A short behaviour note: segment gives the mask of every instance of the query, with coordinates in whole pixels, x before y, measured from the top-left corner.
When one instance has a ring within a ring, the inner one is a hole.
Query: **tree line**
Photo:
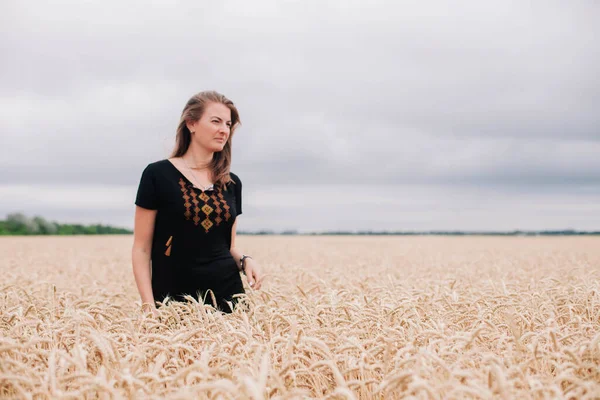
[[[0,221],[0,235],[85,235],[108,234],[131,234],[132,231],[122,228],[118,228],[107,225],[97,224],[90,225],[76,224],[61,224],[53,221],[49,221],[40,216],[29,217],[21,213],[11,213],[6,216],[6,219]]]
[[[0,235],[84,235],[107,234],[133,234],[131,230],[99,224],[92,225],[72,224],[61,224],[47,220],[39,216],[29,217],[21,213],[7,214],[6,220],[0,220]],[[494,232],[440,231],[424,231],[420,232],[400,231],[341,231],[309,232],[301,233],[295,230],[286,230],[279,232],[270,230],[250,231],[237,231],[241,235],[361,235],[429,235],[468,236],[473,235],[506,236],[541,236],[584,235],[600,235],[600,231],[578,231],[570,229],[563,230],[531,231],[500,231]]]

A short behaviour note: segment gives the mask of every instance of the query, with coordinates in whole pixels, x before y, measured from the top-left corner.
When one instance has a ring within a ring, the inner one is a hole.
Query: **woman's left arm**
[[[261,267],[259,265],[254,259],[250,258],[246,258],[244,261],[244,272],[247,277],[249,285],[255,289],[260,289],[264,278]],[[238,218],[236,218],[232,230],[231,245],[230,252],[236,263],[239,269],[241,270],[241,258],[244,254],[238,249],[237,249],[235,244],[237,224]]]

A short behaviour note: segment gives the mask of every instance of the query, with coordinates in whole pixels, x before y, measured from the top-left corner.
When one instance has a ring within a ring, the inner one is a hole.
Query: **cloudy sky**
[[[600,5],[597,1],[287,1],[224,0],[220,1],[83,1],[29,2],[3,0],[0,9],[0,218],[17,211],[62,222],[107,223],[132,228],[135,194],[143,168],[150,162],[167,158],[173,146],[176,126],[186,100],[198,91],[214,88],[236,102],[243,124],[234,137],[232,169],[244,182],[244,214],[239,221],[240,230],[411,230],[452,229],[473,230],[600,229]]]

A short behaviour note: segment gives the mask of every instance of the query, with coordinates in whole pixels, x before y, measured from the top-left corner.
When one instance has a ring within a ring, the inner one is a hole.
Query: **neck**
[[[214,152],[208,151],[204,148],[198,145],[191,143],[188,149],[183,157],[192,168],[208,167],[213,158]]]

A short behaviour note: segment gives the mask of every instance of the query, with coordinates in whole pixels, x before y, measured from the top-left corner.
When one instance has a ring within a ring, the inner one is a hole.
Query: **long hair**
[[[238,111],[233,102],[223,95],[215,91],[204,91],[194,95],[189,99],[184,108],[178,126],[176,134],[176,145],[170,157],[181,157],[186,153],[191,143],[191,133],[187,127],[188,122],[192,123],[198,121],[202,116],[206,108],[209,103],[220,103],[228,107],[231,111],[231,123],[230,134],[226,143],[222,151],[214,153],[209,166],[215,186],[225,187],[228,182],[233,181],[230,176],[230,169],[232,154],[232,140],[235,130],[241,123]]]

